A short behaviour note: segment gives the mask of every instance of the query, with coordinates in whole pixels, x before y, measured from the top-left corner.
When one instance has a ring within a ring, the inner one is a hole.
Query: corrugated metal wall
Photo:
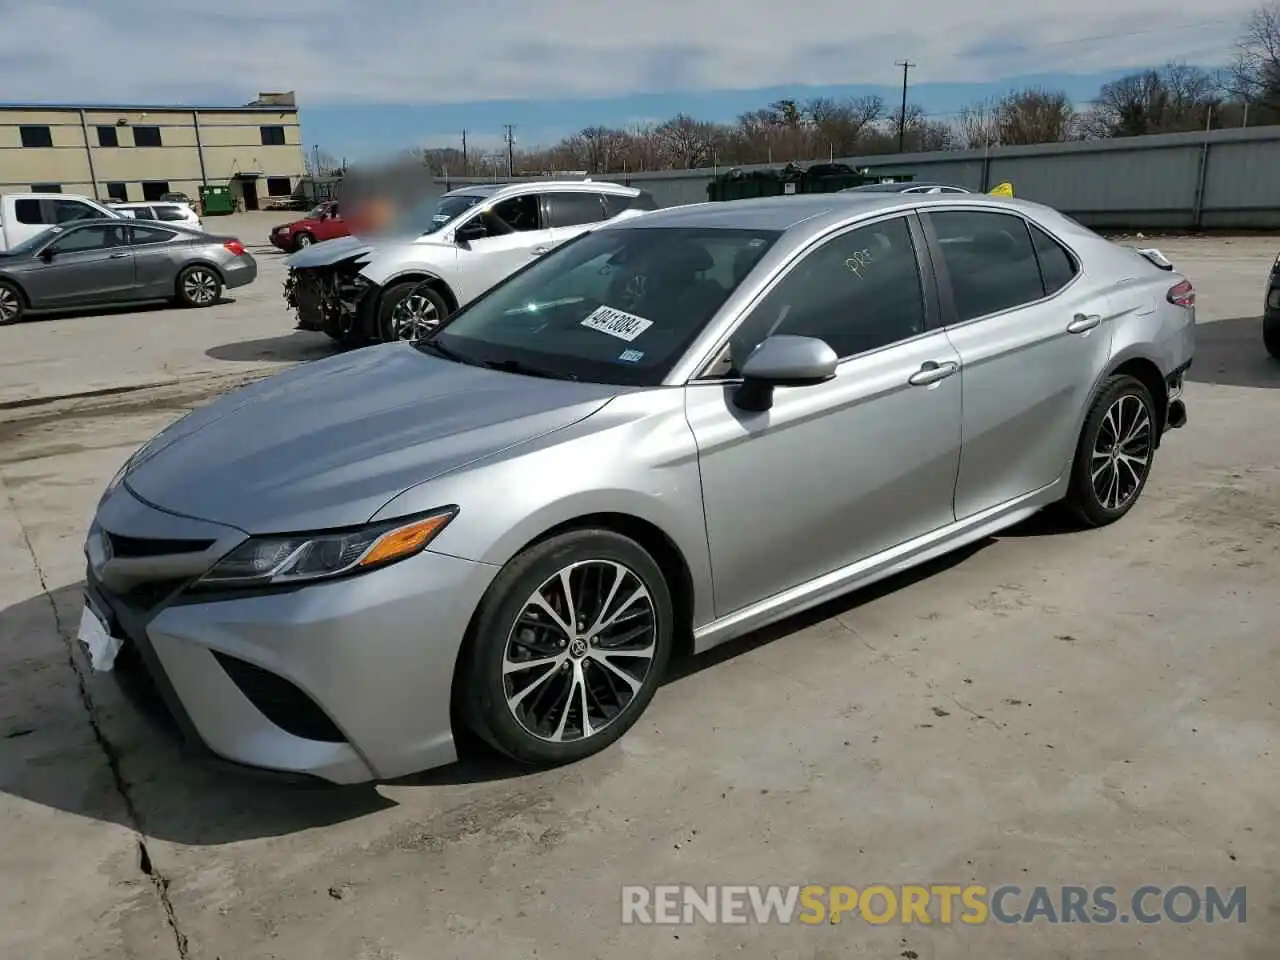
[[[842,158],[841,162],[882,175],[912,176],[918,180],[949,182],[975,190],[986,190],[1005,180],[1012,182],[1017,196],[1046,203],[1094,227],[1280,229],[1280,126],[1207,132],[939,153]],[[597,177],[646,188],[663,207],[707,201],[706,185],[726,167]],[[447,186],[460,187],[465,181],[452,180]]]

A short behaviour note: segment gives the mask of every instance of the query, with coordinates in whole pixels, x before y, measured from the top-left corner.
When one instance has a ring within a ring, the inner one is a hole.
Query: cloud
[[[786,84],[894,83],[899,59],[915,61],[914,82],[985,81],[1028,72],[1088,72],[1147,65],[1172,58],[1219,63],[1228,60],[1239,25],[1256,0],[1130,0],[1120,15],[1115,0],[1045,0],[1013,15],[974,17],[974,5],[942,0],[917,0],[910,4],[851,5],[846,0],[740,1],[658,0],[623,6],[591,0],[476,0],[472,3],[423,5],[419,0],[220,0],[215,6],[188,0],[0,0],[0,91],[6,100],[75,101],[242,101],[260,90],[296,90],[302,103],[461,103],[485,100],[608,97],[675,90],[747,89]]]

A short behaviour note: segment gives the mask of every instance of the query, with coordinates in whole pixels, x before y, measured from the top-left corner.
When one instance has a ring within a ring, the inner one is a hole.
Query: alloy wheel
[[[312,243],[312,239],[307,235],[299,235],[296,240],[296,244],[299,249],[309,247]]]
[[[0,287],[0,324],[8,323],[17,318],[21,308],[17,293],[8,287]]]
[[[212,274],[205,270],[196,270],[189,273],[185,279],[183,285],[184,293],[188,300],[195,305],[202,306],[212,303],[217,293],[217,280]]]
[[[1152,418],[1147,406],[1139,396],[1127,392],[1117,398],[1109,407],[1100,424],[1093,445],[1090,470],[1093,492],[1099,504],[1108,511],[1119,511],[1135,497],[1142,486],[1150,465],[1153,443]]]
[[[440,323],[440,315],[435,305],[427,297],[412,291],[408,296],[399,301],[393,309],[391,319],[393,340],[417,341],[431,334]]]
[[[570,564],[546,580],[528,597],[507,638],[503,656],[503,685],[508,708],[518,723],[532,736],[553,743],[578,741],[597,735],[623,714],[650,677],[657,648],[657,617],[654,601],[641,578],[626,565],[612,560],[590,560]]]

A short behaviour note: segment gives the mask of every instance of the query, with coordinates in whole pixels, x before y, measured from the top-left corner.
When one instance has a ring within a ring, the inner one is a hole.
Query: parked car
[[[860,186],[845,188],[839,193],[884,193],[919,194],[967,194],[971,192],[965,188],[948,184],[914,181],[902,181],[865,184]]]
[[[16,247],[52,226],[85,219],[116,218],[120,216],[111,208],[87,197],[57,193],[28,193],[0,195],[0,251]]]
[[[409,220],[407,237],[303,254],[291,258],[288,296],[297,311],[300,329],[323,330],[336,339],[356,343],[415,338],[539,255],[609,220],[634,216],[658,208],[651,195],[635,188],[593,181],[544,182],[480,185],[453,190]]]
[[[130,202],[114,204],[111,208],[116,213],[138,219],[179,224],[195,230],[203,230],[204,226],[200,217],[190,205],[180,202]]]
[[[1280,256],[1278,256],[1270,271],[1262,321],[1264,346],[1273,357],[1280,359]]]
[[[337,201],[327,201],[316,206],[303,218],[275,227],[268,236],[271,244],[286,252],[294,252],[308,247],[315,243],[348,236],[351,230],[342,215]]]
[[[196,201],[188,195],[182,192],[166,192],[160,196],[159,202],[168,203],[176,203],[183,204],[194,209],[197,205]]]
[[[217,302],[224,287],[233,288],[251,283],[257,276],[257,264],[237,238],[211,235],[170,224],[146,223],[116,218],[77,221],[47,230],[0,255],[0,325],[18,321],[26,315],[61,310],[168,299],[189,307],[207,307]]]
[[[878,196],[809,195],[679,207],[604,224],[530,263],[416,343],[387,344],[307,364],[229,394],[168,427],[132,457],[107,487],[87,537],[87,602],[80,635],[100,670],[120,645],[141,657],[191,741],[227,761],[341,782],[395,777],[455,760],[456,721],[516,760],[538,764],[580,760],[620,738],[648,705],[674,649],[702,650],[992,534],[1060,500],[1088,527],[1119,521],[1140,498],[1165,430],[1186,423],[1181,380],[1194,355],[1194,297],[1189,281],[1039,205],[990,197]]]

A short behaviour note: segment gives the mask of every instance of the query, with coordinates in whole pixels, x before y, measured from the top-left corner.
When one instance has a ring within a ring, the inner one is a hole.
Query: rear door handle
[[[920,386],[927,386],[941,381],[955,374],[959,368],[958,364],[954,362],[945,362],[940,364],[934,361],[926,361],[919,370],[910,377],[908,381],[911,385]]]
[[[532,256],[540,256],[550,251],[550,246],[541,246],[533,248],[530,254]]]
[[[1102,318],[1100,315],[1094,315],[1076,314],[1073,319],[1067,326],[1067,332],[1073,334],[1081,334],[1093,329],[1100,325]]]
[[[124,258],[130,255],[126,252],[117,252],[109,254],[109,258],[112,259]]]

